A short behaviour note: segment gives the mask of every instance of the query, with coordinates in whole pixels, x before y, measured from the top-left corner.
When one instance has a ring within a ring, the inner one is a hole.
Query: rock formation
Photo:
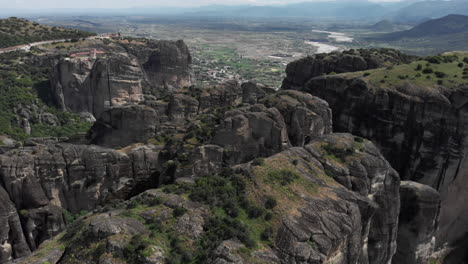
[[[149,83],[154,86],[167,86],[175,88],[179,88],[191,86],[193,82],[193,74],[191,69],[192,59],[190,52],[186,44],[182,40],[174,41],[154,41],[146,40],[145,44],[130,42],[132,43],[122,44],[129,54],[133,55],[137,58],[145,73],[145,75]]]
[[[420,264],[429,263],[431,255],[434,251],[435,243],[435,232],[438,221],[438,217],[440,208],[440,200],[439,193],[434,189],[429,186],[409,181],[401,181],[400,190],[401,207],[399,221],[397,247],[397,251],[391,263],[409,263]]]
[[[136,142],[146,142],[147,139],[154,137],[159,126],[159,120],[155,110],[145,105],[125,105],[123,106],[118,106],[107,109],[102,113],[89,132],[88,137],[91,143],[102,146],[118,148],[119,147],[124,147]]]
[[[143,94],[166,92],[169,86],[175,89],[192,85],[191,57],[187,47],[183,41],[172,42],[168,41],[147,41],[147,43],[134,44],[122,43],[117,52],[111,50],[103,58],[85,60],[75,59],[61,59],[56,65],[50,75],[51,91],[56,104],[62,109],[74,112],[90,112],[97,118],[107,107],[122,105],[128,103],[137,103],[143,101]]]
[[[292,62],[287,65],[286,71],[287,77],[283,80],[282,89],[297,89],[305,85],[307,81],[314,77],[332,73],[340,73],[360,71],[372,69],[404,63],[407,63],[415,59],[415,57],[407,55],[396,50],[390,49],[360,49],[356,50],[352,49],[341,53],[335,52],[328,54],[318,54],[300,59]]]
[[[389,263],[396,249],[396,237],[399,206],[399,178],[372,143],[347,134],[332,134],[319,137],[303,148],[293,147],[265,159],[263,164],[250,163],[233,166],[240,174],[226,177],[238,177],[236,181],[245,181],[245,188],[249,189],[247,200],[255,197],[261,201],[269,197],[276,200],[271,230],[274,240],[258,249],[252,249],[241,241],[229,239],[229,235],[212,249],[208,256],[200,255],[200,251],[187,249],[182,256],[176,254],[184,247],[183,242],[171,242],[159,234],[168,234],[175,241],[181,237],[195,245],[202,245],[213,231],[214,212],[203,202],[194,201],[194,193],[187,193],[189,200],[183,197],[185,190],[190,190],[190,184],[178,190],[149,190],[109,210],[87,215],[73,226],[71,230],[40,252],[43,259],[52,259],[61,248],[57,244],[68,243],[58,263],[69,263],[77,260],[101,263],[119,263],[135,257],[144,263],[164,263],[166,259],[182,258],[188,261],[192,257],[207,258],[204,263]],[[182,243],[174,252],[167,249],[167,243]],[[283,173],[293,175],[293,178],[282,178]],[[260,224],[269,225],[268,220],[259,220]],[[344,153],[339,160],[330,157]],[[238,223],[240,231],[245,228],[243,223]],[[89,249],[89,243],[97,246]],[[27,258],[18,263],[27,263]],[[153,244],[146,241],[159,241]],[[133,246],[135,251],[129,251]]]
[[[465,182],[468,178],[465,174],[467,163],[463,161],[467,148],[464,142],[466,125],[465,94],[466,88],[462,86],[452,91],[424,89],[381,89],[369,85],[363,80],[359,78],[350,78],[342,76],[324,76],[311,79],[302,89],[327,101],[333,111],[333,122],[335,131],[346,131],[372,140],[378,144],[383,154],[398,172],[404,180],[413,180],[430,186],[441,192],[441,207],[439,231],[437,235],[437,242],[439,247],[446,242],[452,243],[461,238],[468,229],[465,224],[468,220],[466,196],[462,194],[467,191]]]
[[[305,91],[284,90],[279,91],[257,84],[231,81],[205,88],[192,87],[191,56],[183,41],[118,40],[101,46],[106,53],[95,58],[58,60],[50,76],[51,90],[55,103],[63,110],[74,112],[95,123],[87,135],[88,144],[69,143],[84,141],[62,138],[32,138],[0,149],[0,259],[0,263],[98,263],[102,264],[179,262],[186,263],[361,263],[366,264],[423,263],[433,250],[439,199],[437,191],[415,183],[403,182],[401,190],[399,176],[382,154],[389,155],[388,146],[416,166],[401,167],[397,159],[389,158],[407,178],[407,167],[415,171],[430,167],[427,182],[435,187],[459,188],[450,193],[442,192],[442,205],[450,201],[466,188],[461,178],[444,176],[454,172],[453,158],[461,159],[463,150],[451,145],[462,141],[463,111],[453,110],[455,104],[463,108],[465,102],[460,95],[427,95],[437,106],[426,105],[412,93],[400,101],[401,92],[386,91],[374,93],[361,79],[348,79],[340,76],[316,77],[325,73],[372,68],[405,62],[412,58],[392,50],[351,50],[342,54],[320,55],[291,64],[283,88],[300,88]],[[40,116],[41,124],[56,125],[60,118],[31,106],[15,109],[25,130],[32,127],[29,115]],[[466,213],[441,209],[443,228],[452,229],[446,222],[450,213],[461,217],[451,224],[458,231]],[[384,129],[373,129],[366,121],[378,115]],[[391,135],[389,143],[377,140],[377,145],[362,137],[372,138]],[[365,122],[355,119],[355,108],[365,112]],[[340,131],[350,130],[364,137],[344,133],[333,133],[332,124]],[[371,102],[387,108],[382,112],[375,106],[363,109]],[[412,132],[425,136],[427,140],[418,141]],[[339,105],[332,97],[348,99]],[[390,122],[386,119],[393,110],[396,117]],[[431,162],[430,154],[443,163]],[[438,146],[428,143],[436,137]],[[458,201],[453,208],[465,208]],[[419,155],[421,148],[430,151]],[[404,214],[399,215],[401,202]],[[315,91],[318,86],[328,88]]]
[[[157,161],[158,151],[147,147],[138,147],[126,154],[109,149],[93,146],[83,146],[57,143],[58,144],[27,147],[21,150],[15,149],[0,156],[0,181],[3,186],[0,190],[2,196],[3,206],[0,211],[2,227],[2,237],[3,248],[0,255],[2,260],[21,257],[26,255],[44,241],[60,233],[65,227],[66,221],[64,217],[65,209],[74,214],[84,210],[90,211],[98,206],[114,199],[125,199],[131,196],[134,191],[142,185],[148,188],[158,186],[157,169],[158,165]]]

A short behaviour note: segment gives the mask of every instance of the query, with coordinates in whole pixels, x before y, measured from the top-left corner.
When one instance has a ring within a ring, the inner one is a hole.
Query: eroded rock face
[[[63,110],[79,113],[84,112],[90,113],[97,117],[107,108],[116,105],[121,105],[127,103],[139,103],[143,98],[143,88],[144,74],[139,65],[136,59],[131,57],[127,54],[113,54],[106,58],[102,58],[95,61],[67,60],[64,59],[58,62],[51,74],[51,85],[55,99],[56,104]]]
[[[8,193],[0,185],[0,200],[1,198],[0,209],[0,263],[5,263],[15,258],[23,257],[29,255],[31,251],[24,236],[24,235],[19,216],[14,204],[10,199]]]
[[[39,244],[63,231],[65,227],[64,208],[74,214],[84,210],[90,211],[105,202],[115,199],[125,199],[142,186],[149,188],[158,184],[157,173],[158,151],[147,147],[135,148],[126,154],[110,149],[93,146],[63,144],[57,143],[49,145],[39,145],[18,150],[12,150],[0,156],[0,180],[3,186],[0,190],[4,207],[0,211],[3,216],[0,220],[2,224],[2,240],[3,248],[0,255],[3,260],[24,256],[37,248]],[[18,216],[20,211],[22,222]]]
[[[128,146],[133,143],[144,143],[146,140],[155,136],[160,124],[159,119],[155,110],[145,105],[126,105],[113,107],[104,111],[98,120],[94,123],[87,136],[90,142],[90,143],[102,146],[115,148]]]
[[[467,186],[468,177],[466,168],[468,164],[464,158],[468,150],[466,143],[467,115],[466,96],[468,87],[462,86],[450,90],[444,89],[437,89],[409,86],[398,89],[382,89],[370,86],[362,79],[343,76],[325,76],[312,79],[301,89],[327,101],[333,112],[333,122],[335,131],[345,131],[373,140],[379,147],[384,155],[404,180],[411,180],[431,186],[440,192],[441,198],[441,206],[439,230],[436,237],[437,245],[440,246],[447,242],[452,243],[462,238],[468,230],[466,223],[468,219]]]
[[[147,41],[146,43],[132,44],[119,43],[122,47],[117,51],[111,50],[104,57],[96,59],[91,58],[85,61],[74,59],[62,59],[55,66],[50,76],[51,92],[56,103],[61,109],[79,113],[86,112],[93,114],[97,118],[108,107],[141,102],[144,94],[152,93],[161,94],[162,92],[167,93],[170,85],[173,90],[192,85],[191,57],[187,47],[183,41]]]
[[[372,143],[347,134],[333,134],[318,137],[304,147],[293,147],[266,158],[262,164],[247,163],[234,166],[234,170],[240,173],[235,177],[245,177],[249,192],[246,197],[260,199],[273,196],[276,200],[275,214],[281,212],[271,224],[274,240],[260,249],[254,250],[235,240],[223,240],[210,251],[206,263],[333,263],[341,264],[356,263],[389,263],[395,250],[396,228],[398,218],[399,178]],[[125,253],[130,244],[142,250],[135,257],[146,263],[161,263],[172,256],[169,250],[155,244],[141,244],[142,236],[149,237],[167,246],[173,243],[158,235],[159,230],[179,235],[194,242],[198,239],[207,239],[206,234],[211,227],[208,223],[213,219],[213,212],[207,204],[192,201],[184,195],[162,189],[153,189],[136,196],[105,213],[99,212],[85,216],[73,233],[69,232],[66,237],[74,236],[60,259],[65,264],[77,259],[84,262],[119,263],[130,256]],[[272,175],[285,170],[295,176],[288,181],[284,182]],[[102,246],[89,251],[88,243]]]
[[[245,107],[229,111],[225,115],[220,128],[214,137],[211,143],[224,147],[227,161],[232,164],[241,163],[259,157],[265,157],[281,151],[289,147],[290,143],[288,138],[286,125],[282,116],[276,108],[268,108],[263,105],[252,105],[254,106]]]
[[[396,241],[399,207],[399,176],[382,157],[377,148],[370,141],[356,142],[354,136],[347,134],[332,134],[317,138],[304,148],[291,148],[266,159],[265,163],[267,167],[287,168],[292,166],[300,172],[302,177],[315,184],[317,196],[309,193],[302,196],[303,201],[298,208],[289,208],[290,212],[285,214],[277,235],[275,243],[278,257],[286,263],[389,263],[396,250]],[[331,157],[330,148],[338,152],[349,150],[348,154],[339,160]],[[258,169],[254,169],[254,175],[260,175]],[[330,181],[327,177],[332,177],[336,181]]]
[[[429,186],[409,181],[402,181],[400,188],[401,209],[400,213],[397,246],[397,250],[392,263],[413,264],[421,264],[428,263],[435,246],[435,233],[438,220],[440,201],[439,193],[434,189]]]
[[[305,85],[311,78],[331,73],[342,73],[367,70],[398,64],[411,62],[415,58],[407,55],[396,50],[388,49],[360,49],[358,50],[353,50],[345,51],[341,53],[335,52],[328,54],[319,54],[300,59],[287,65],[286,71],[287,77],[283,80],[282,89],[298,89]]]
[[[182,40],[174,41],[166,41],[162,40],[158,41],[151,40],[147,40],[144,45],[132,43],[123,44],[128,53],[137,57],[139,62],[143,67],[144,71],[149,83],[154,86],[171,86],[174,88],[179,88],[191,86],[193,82],[192,63],[192,58],[189,50],[186,44]]]
[[[281,91],[273,95],[268,96],[263,101],[266,106],[277,108],[283,116],[288,128],[289,138],[293,146],[303,146],[308,143],[314,138],[321,135],[332,133],[332,114],[326,102],[318,98],[302,92],[294,91]]]

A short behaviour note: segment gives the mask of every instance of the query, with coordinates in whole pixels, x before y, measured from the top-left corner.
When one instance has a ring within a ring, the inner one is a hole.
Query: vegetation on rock
[[[79,30],[69,29],[54,27],[38,24],[38,23],[15,17],[13,17],[6,19],[0,19],[0,48],[15,46],[34,42],[50,40],[71,39],[77,39],[91,36],[96,34]]]

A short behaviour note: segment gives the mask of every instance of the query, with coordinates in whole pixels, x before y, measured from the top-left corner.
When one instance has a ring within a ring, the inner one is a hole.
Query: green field
[[[207,82],[212,83],[216,83],[220,81],[210,78],[212,77],[206,75],[206,72],[214,70],[223,70],[227,73],[218,73],[217,76],[223,78],[223,77],[228,78],[229,75],[234,75],[238,74],[242,80],[249,80],[274,87],[279,87],[284,77],[284,70],[285,66],[278,61],[274,61],[266,59],[262,60],[258,59],[253,59],[242,56],[236,49],[228,47],[224,47],[216,45],[199,45],[193,49],[192,53],[196,59],[194,63],[195,76],[200,85]]]

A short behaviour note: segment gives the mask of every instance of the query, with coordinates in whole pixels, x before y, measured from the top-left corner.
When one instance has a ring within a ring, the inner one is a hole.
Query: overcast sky
[[[124,8],[146,6],[179,6],[184,7],[191,6],[214,5],[212,4],[221,5],[249,4],[256,5],[279,4],[284,4],[308,1],[306,0],[0,0],[0,4],[1,8],[24,8],[31,9],[54,8]],[[399,1],[397,0],[371,0],[376,2],[383,1]]]

